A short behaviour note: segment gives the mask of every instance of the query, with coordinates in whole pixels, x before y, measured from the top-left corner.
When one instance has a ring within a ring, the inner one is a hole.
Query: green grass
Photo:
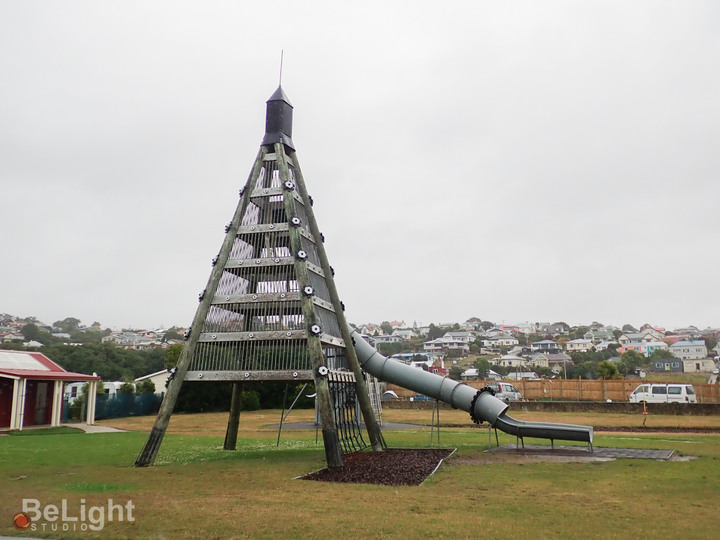
[[[29,535],[13,530],[10,518],[21,509],[22,498],[37,498],[44,504],[58,504],[65,498],[70,508],[77,508],[83,499],[87,506],[133,501],[136,522],[108,522],[103,531],[33,532],[32,536],[59,538],[111,537],[174,538],[478,538],[645,538],[650,530],[661,531],[663,538],[711,538],[717,534],[720,475],[720,434],[610,433],[596,436],[595,446],[669,449],[698,459],[685,461],[623,460],[604,462],[532,462],[486,453],[488,438],[486,428],[442,427],[439,446],[459,449],[423,486],[407,487],[337,484],[292,479],[325,466],[322,441],[315,445],[315,430],[287,430],[276,448],[276,431],[266,426],[276,421],[275,415],[241,417],[241,431],[236,452],[222,451],[223,436],[213,435],[227,418],[196,415],[173,419],[154,467],[135,468],[131,465],[147,439],[147,432],[84,434],[50,432],[34,437],[0,437],[0,535]],[[384,436],[391,447],[428,447],[429,427],[408,430],[386,431]],[[206,426],[211,434],[197,435],[174,433],[193,423]],[[500,444],[514,444],[515,438],[500,433]],[[531,445],[545,442],[527,439]]]

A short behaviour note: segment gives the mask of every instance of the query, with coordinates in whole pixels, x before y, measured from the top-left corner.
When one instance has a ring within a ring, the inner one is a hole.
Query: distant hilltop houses
[[[78,319],[68,318],[50,325],[40,321],[33,317],[24,318],[6,314],[0,314],[0,344],[22,344],[28,347],[38,347],[59,343],[78,346],[89,342],[113,343],[120,348],[134,350],[143,350],[153,348],[166,348],[172,345],[183,341],[181,337],[187,329],[175,327],[169,331],[165,329],[125,329],[119,330],[103,329],[99,323],[88,326],[82,325]]]
[[[490,358],[491,365],[518,370],[548,369],[559,372],[573,365],[573,358],[581,353],[606,352],[611,361],[629,351],[651,359],[650,368],[659,371],[697,372],[712,371],[720,354],[720,328],[699,329],[693,326],[670,330],[648,324],[635,328],[628,324],[621,328],[595,323],[585,326],[571,326],[562,322],[525,322],[514,324],[499,324],[474,317],[461,323],[419,324],[416,320],[409,324],[404,321],[387,321],[354,325],[372,344],[400,360],[442,374],[446,374],[445,360],[452,360],[452,365],[471,354]],[[111,343],[120,348],[139,351],[157,348],[163,349],[183,341],[184,328],[104,330],[98,321],[87,327],[72,316],[49,325],[31,317],[24,318],[0,313],[0,345],[22,345],[30,348],[59,343],[78,346],[87,343]]]
[[[547,368],[557,374],[573,365],[573,354],[612,351],[611,361],[619,361],[624,352],[633,351],[652,360],[648,365],[652,371],[712,372],[720,353],[720,328],[699,329],[693,326],[669,330],[647,324],[637,329],[627,325],[622,328],[594,323],[589,326],[570,326],[564,323],[542,323],[498,324],[474,318],[464,322],[425,326],[415,323],[411,326],[397,321],[379,324],[371,323],[355,326],[369,342],[387,352],[400,351],[391,355],[396,359],[420,367],[426,365],[429,370],[439,369],[446,370],[445,362],[452,358],[454,363],[470,354],[490,355],[490,365],[515,369],[517,373],[528,373],[537,377],[532,370]],[[463,372],[463,378],[477,378],[477,370],[472,368]]]
[[[112,342],[121,348],[133,350],[142,350],[154,348],[166,348],[174,344],[184,342],[180,339],[163,339],[165,331],[161,330],[124,330],[120,331],[114,331],[101,339],[102,343]],[[186,330],[182,329],[183,333]]]

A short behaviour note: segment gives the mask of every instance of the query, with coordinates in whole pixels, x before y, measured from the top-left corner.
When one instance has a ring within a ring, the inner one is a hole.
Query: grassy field
[[[711,538],[717,535],[720,494],[720,434],[596,433],[595,446],[672,449],[682,456],[697,456],[685,461],[622,460],[602,462],[541,462],[487,453],[487,430],[471,426],[465,412],[442,411],[441,446],[459,449],[422,487],[395,487],[322,483],[293,479],[324,466],[323,442],[315,443],[315,430],[286,429],[276,448],[278,410],[242,413],[237,452],[222,451],[226,414],[174,415],[155,467],[137,469],[131,466],[145,441],[154,418],[144,417],[102,422],[130,432],[86,434],[67,428],[0,437],[0,534],[68,538],[381,538],[642,538],[661,531],[663,538]],[[86,507],[133,503],[135,521],[107,521],[102,531],[45,530],[18,532],[11,525],[12,516],[21,510],[23,498],[60,506],[65,498],[69,515],[77,515],[83,500]],[[417,428],[384,431],[391,447],[428,447],[430,411],[387,410],[383,420],[418,424]],[[624,427],[641,425],[643,419],[630,415],[514,414],[517,418]],[[647,418],[656,427],[720,428],[716,417],[657,417]],[[312,411],[294,411],[286,422],[311,421]],[[500,434],[500,444],[514,443],[514,438]]]

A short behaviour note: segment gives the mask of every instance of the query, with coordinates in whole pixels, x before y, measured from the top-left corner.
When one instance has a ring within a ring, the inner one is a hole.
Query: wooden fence
[[[569,401],[628,401],[628,396],[638,385],[648,383],[648,381],[634,380],[596,380],[574,379],[543,379],[535,380],[503,381],[514,385],[526,400]],[[698,403],[720,403],[720,384],[701,384],[693,383]],[[388,390],[393,390],[401,398],[409,398],[414,396],[416,392],[388,383]],[[469,386],[479,389],[487,385],[488,381],[467,381]],[[653,380],[652,383],[662,383],[663,381]],[[668,381],[674,384],[678,381]]]

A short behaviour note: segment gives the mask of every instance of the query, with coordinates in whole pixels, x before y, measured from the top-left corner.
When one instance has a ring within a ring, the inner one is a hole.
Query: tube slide
[[[477,390],[465,384],[415,368],[382,355],[363,338],[357,331],[351,328],[351,335],[356,353],[362,369],[381,380],[395,384],[449,404],[455,408],[468,412],[475,423],[486,421],[493,427],[522,439],[526,437],[587,442],[592,450],[593,427],[579,425],[552,423],[519,421],[507,415],[508,404],[494,397],[492,389],[486,388]]]

